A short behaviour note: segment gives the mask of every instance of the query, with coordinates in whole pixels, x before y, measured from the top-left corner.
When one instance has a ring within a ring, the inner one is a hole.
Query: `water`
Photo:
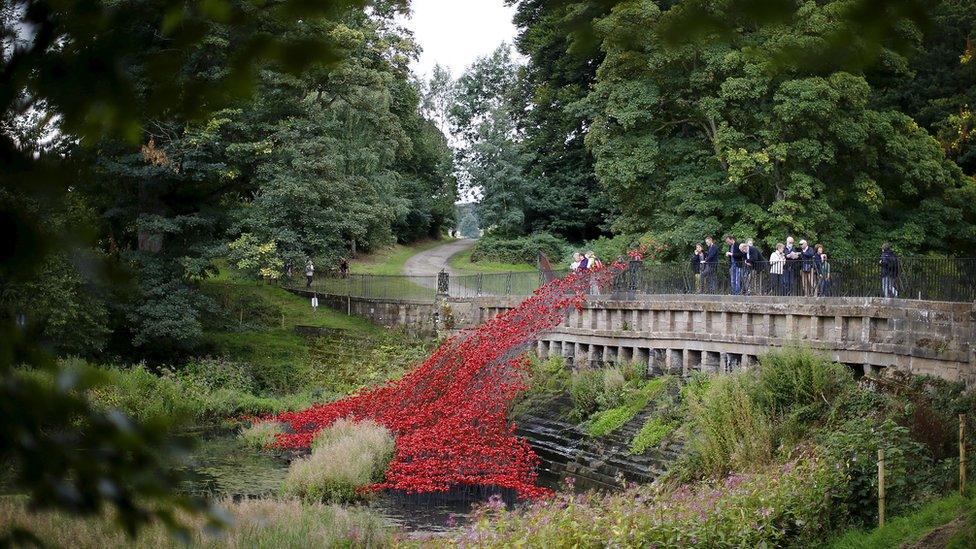
[[[182,467],[186,478],[179,488],[185,493],[217,498],[224,497],[238,498],[275,497],[287,473],[289,461],[297,455],[250,448],[237,439],[236,431],[211,429],[186,433],[182,435],[197,442]],[[438,496],[431,495],[409,496],[379,492],[364,505],[407,533],[441,535],[448,533],[467,523],[474,497],[470,495]]]

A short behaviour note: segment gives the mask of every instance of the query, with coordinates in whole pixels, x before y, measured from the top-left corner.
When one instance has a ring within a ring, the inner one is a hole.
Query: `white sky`
[[[454,77],[458,77],[466,66],[472,63],[476,58],[489,54],[503,42],[512,43],[516,33],[512,20],[514,8],[504,5],[503,0],[410,0],[412,15],[405,25],[413,31],[422,51],[419,60],[412,65],[414,72],[423,77],[429,76],[435,63],[446,66]]]

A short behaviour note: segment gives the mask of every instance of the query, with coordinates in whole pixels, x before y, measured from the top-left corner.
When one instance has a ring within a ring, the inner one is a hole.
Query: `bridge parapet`
[[[673,295],[621,301],[592,297],[580,311],[570,310],[561,325],[541,338],[535,351],[541,356],[561,355],[576,366],[623,361],[645,362],[650,373],[670,372],[687,375],[696,370],[719,372],[750,366],[769,349],[799,344],[816,349],[862,373],[891,367],[919,375],[928,374],[952,380],[976,382],[976,366],[972,344],[976,331],[976,310],[972,303],[959,303],[871,298],[792,298],[786,297]],[[471,299],[448,299],[448,305],[458,327],[471,327],[518,305],[519,298],[484,297]]]

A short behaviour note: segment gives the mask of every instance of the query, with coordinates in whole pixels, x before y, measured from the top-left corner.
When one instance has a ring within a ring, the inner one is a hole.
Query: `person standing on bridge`
[[[885,243],[882,248],[882,253],[879,262],[881,274],[882,290],[884,298],[898,298],[898,293],[896,286],[896,281],[900,270],[899,262],[897,256],[893,251],[889,243]]]
[[[784,279],[783,283],[786,290],[785,295],[794,295],[797,289],[798,267],[800,257],[800,253],[794,244],[794,238],[791,236],[787,236],[786,243],[784,250],[784,254],[786,261],[784,272]]]
[[[805,297],[810,297],[815,296],[816,284],[815,286],[817,260],[815,250],[810,246],[806,240],[800,240],[801,273],[803,293]]]
[[[707,248],[704,255],[702,275],[704,280],[703,284],[705,292],[712,294],[717,293],[717,271],[719,259],[719,248],[712,236],[706,236],[705,241]]]
[[[306,288],[310,287],[312,283],[314,275],[314,266],[312,260],[308,258],[305,268],[305,273],[307,281]]]
[[[703,268],[705,264],[705,255],[703,246],[700,244],[696,244],[695,249],[690,261],[692,272],[694,275],[694,286],[693,293],[701,293],[703,290],[703,278]]]
[[[740,248],[733,235],[727,233],[724,238],[729,247],[729,251],[725,253],[730,260],[730,282],[732,295],[740,295],[742,291],[741,285],[743,273],[745,255]]]
[[[786,289],[784,273],[784,267],[786,263],[786,258],[784,253],[785,247],[783,243],[776,243],[776,249],[770,254],[770,264],[771,292],[775,295],[786,295]]]
[[[575,273],[580,271],[582,263],[584,258],[580,252],[573,252],[573,259],[570,265],[571,272]]]

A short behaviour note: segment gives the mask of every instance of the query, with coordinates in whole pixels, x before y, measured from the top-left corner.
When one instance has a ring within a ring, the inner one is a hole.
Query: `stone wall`
[[[442,307],[435,303],[419,300],[361,298],[319,293],[307,290],[291,289],[291,292],[310,300],[313,295],[318,295],[320,307],[326,307],[353,315],[366,318],[378,325],[390,327],[405,327],[408,333],[421,336],[436,335],[441,324],[440,317]]]
[[[646,362],[649,374],[668,372],[688,375],[695,370],[717,372],[746,367],[771,348],[800,344],[822,351],[836,361],[849,365],[859,372],[891,367],[919,375],[928,374],[951,380],[976,381],[976,365],[972,345],[976,314],[973,304],[863,298],[823,298],[813,299],[745,296],[656,296],[636,301],[589,299],[582,311],[569,310],[563,324],[540,338],[536,350],[540,356],[561,355],[576,365],[623,361]],[[516,298],[480,298],[472,301],[466,325],[474,325],[519,304]]]

